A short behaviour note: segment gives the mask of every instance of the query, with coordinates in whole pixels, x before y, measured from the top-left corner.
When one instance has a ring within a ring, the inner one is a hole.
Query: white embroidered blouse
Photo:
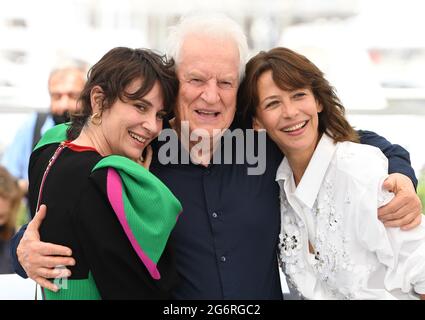
[[[402,231],[398,228],[387,228],[377,219],[377,208],[389,202],[394,195],[382,189],[383,180],[387,177],[387,158],[375,147],[349,142],[335,143],[324,133],[300,182],[296,188],[291,169],[286,158],[282,162],[275,177],[281,188],[281,230],[279,248],[279,260],[289,283],[294,287],[307,299],[418,299],[417,293],[425,294],[425,224],[423,218],[421,225],[410,231]],[[310,253],[309,240],[314,251]]]

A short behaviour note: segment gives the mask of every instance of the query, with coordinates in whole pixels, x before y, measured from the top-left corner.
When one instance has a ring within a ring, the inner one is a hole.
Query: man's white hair
[[[177,68],[180,62],[181,48],[187,36],[192,35],[201,35],[205,37],[210,37],[222,39],[228,39],[233,40],[238,48],[239,54],[239,81],[241,81],[244,75],[248,54],[248,49],[247,38],[240,25],[226,15],[218,13],[198,13],[194,14],[190,14],[182,17],[177,25],[170,27],[169,34],[167,39],[166,50],[168,57],[173,58],[175,61]]]

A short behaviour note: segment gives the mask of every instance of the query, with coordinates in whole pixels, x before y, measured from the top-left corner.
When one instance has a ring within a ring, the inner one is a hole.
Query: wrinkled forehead
[[[186,36],[181,46],[177,66],[177,70],[184,68],[194,68],[203,67],[212,68],[217,72],[235,73],[237,75],[239,68],[239,51],[237,45],[232,39],[225,37],[216,37],[193,34]]]
[[[48,82],[49,90],[60,89],[60,88],[65,90],[68,89],[82,90],[85,83],[85,76],[83,72],[78,70],[73,69],[71,70],[63,70],[53,73],[50,77]]]
[[[74,68],[65,68],[67,69],[62,69],[52,72],[50,76],[49,77],[49,81],[51,82],[64,81],[67,79],[73,79],[84,80],[85,78],[85,73],[81,70]]]

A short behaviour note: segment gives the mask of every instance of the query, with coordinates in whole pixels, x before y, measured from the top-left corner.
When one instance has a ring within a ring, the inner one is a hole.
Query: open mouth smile
[[[209,110],[205,110],[199,109],[194,111],[199,115],[203,117],[209,117],[216,118],[220,113],[220,112]]]
[[[283,132],[287,132],[288,133],[296,131],[305,127],[307,124],[309,120],[306,120],[290,127],[286,127],[282,129]]]
[[[146,142],[147,138],[145,137],[143,137],[131,131],[128,131],[130,136],[135,140],[139,142],[140,143],[144,144]]]

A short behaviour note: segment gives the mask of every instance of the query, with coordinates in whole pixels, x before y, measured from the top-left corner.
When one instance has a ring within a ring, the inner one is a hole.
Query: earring
[[[97,126],[99,126],[102,122],[101,115],[97,112],[92,115],[91,115],[90,119],[91,123]]]

